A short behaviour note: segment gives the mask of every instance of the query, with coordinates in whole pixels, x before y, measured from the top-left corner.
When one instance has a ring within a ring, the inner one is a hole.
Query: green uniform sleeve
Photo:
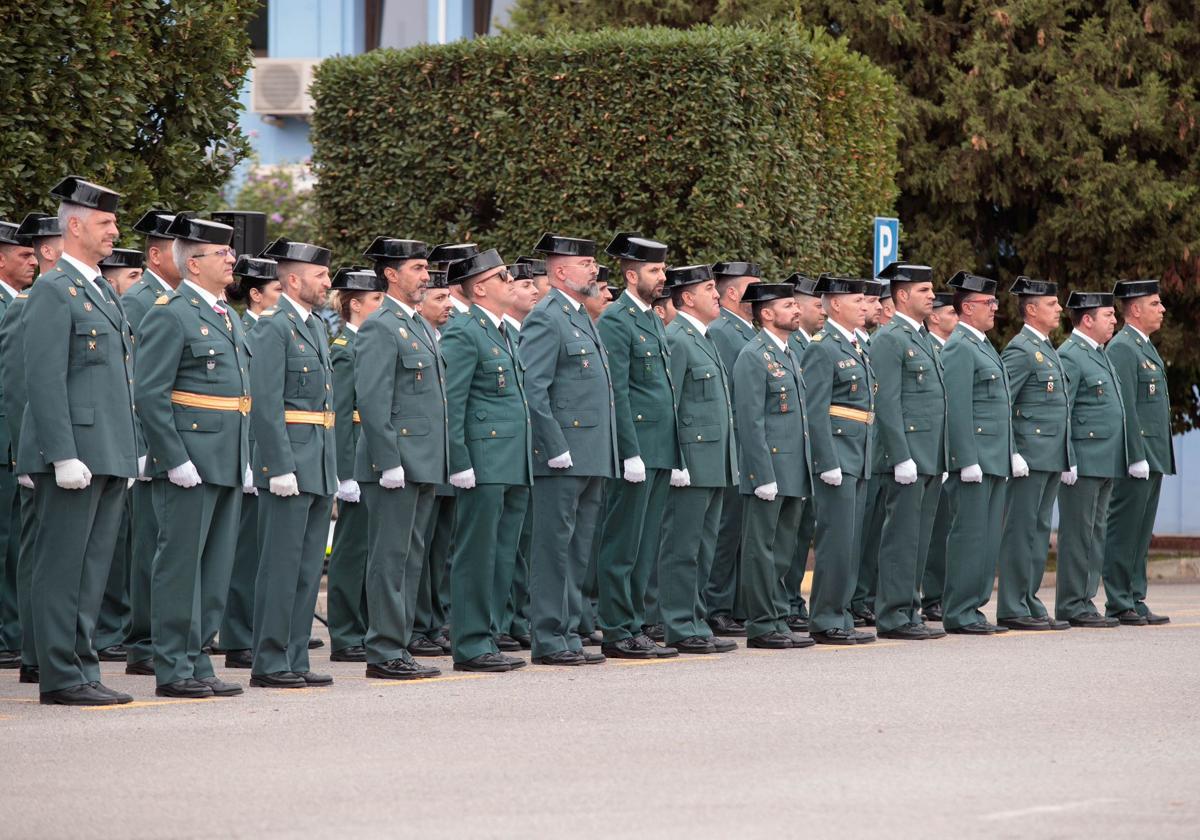
[[[355,408],[355,353],[350,347],[333,344],[331,348],[331,356],[333,395],[333,402],[336,419],[334,429],[335,433],[337,474],[339,481],[352,480],[354,471],[355,449],[353,415]]]
[[[818,475],[841,466],[834,444],[829,414],[832,399],[833,365],[826,352],[818,341],[813,341],[808,346],[801,361],[805,386],[806,412],[809,420],[810,444],[813,472]]]
[[[980,458],[974,433],[974,418],[972,409],[974,382],[974,351],[968,339],[954,336],[945,346],[942,352],[943,377],[947,398],[954,407],[949,411],[948,424],[948,438],[950,457],[950,471],[955,472],[967,467],[980,464]]]
[[[734,391],[733,396],[734,408],[740,420],[737,433],[740,452],[739,467],[748,476],[754,476],[750,483],[756,488],[777,481],[766,435],[765,415],[766,393],[766,378],[763,368],[763,361],[758,353],[750,350],[751,344],[747,344],[736,360],[733,370]]]
[[[149,450],[161,468],[170,469],[184,465],[190,457],[181,437],[175,427],[174,414],[170,399],[170,393],[174,386],[184,345],[185,329],[169,306],[157,306],[147,313],[139,328],[140,343],[135,361],[135,402],[142,432]]]
[[[469,320],[459,319],[447,328],[443,334],[440,343],[442,354],[446,361],[446,390],[449,445],[449,473],[454,474],[474,468],[467,445],[465,424],[471,386],[479,359],[478,346],[465,327]]]
[[[274,317],[264,316],[257,324],[252,336],[253,360],[250,366],[250,376],[252,400],[251,423],[258,455],[257,459],[267,479],[296,472],[297,467],[286,429],[284,394],[286,374],[286,348],[287,336],[280,328],[287,329],[286,324],[274,323]]]
[[[672,380],[676,385],[674,391],[674,408],[677,416],[680,406],[680,402],[684,389],[683,384],[686,376],[687,366],[687,349],[683,344],[685,338],[682,332],[675,331],[668,333],[667,341],[670,352],[670,363],[669,368]],[[679,439],[679,461],[681,470],[687,470],[686,447],[682,446],[683,441]]]
[[[546,460],[558,457],[570,449],[551,408],[549,390],[555,375],[559,350],[559,334],[544,308],[539,307],[534,309],[522,324],[520,346],[520,356],[525,365],[524,385],[532,422],[534,450],[543,453]]]
[[[65,373],[68,369],[72,322],[69,304],[64,288],[56,282],[34,283],[30,291],[25,316],[37,329],[24,331],[24,356],[27,382],[36,383],[36,387],[29,390],[28,403],[31,420],[36,428],[43,458],[47,466],[59,461],[78,458],[71,422],[70,404]]]
[[[396,383],[395,374],[399,352],[397,342],[388,326],[392,317],[385,314],[365,320],[356,338],[355,392],[361,418],[361,433],[365,438],[371,464],[380,472],[402,465],[397,433],[391,415]]]
[[[1135,349],[1126,343],[1113,341],[1108,344],[1107,354],[1117,378],[1120,395],[1125,411],[1125,434],[1129,465],[1147,459],[1146,449],[1140,434],[1140,424],[1136,401],[1138,361]]]
[[[617,431],[618,456],[622,460],[640,456],[641,452],[634,425],[629,397],[630,356],[629,351],[632,334],[628,321],[621,315],[613,317],[600,317],[598,324],[598,330],[607,353],[614,403]]]
[[[904,354],[899,342],[891,331],[876,334],[871,343],[870,363],[878,386],[875,403],[877,435],[884,454],[883,464],[889,468],[912,458],[905,432],[901,398]]]

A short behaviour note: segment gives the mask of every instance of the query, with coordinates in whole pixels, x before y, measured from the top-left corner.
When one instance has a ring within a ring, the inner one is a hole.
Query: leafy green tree
[[[752,25],[775,22],[800,21],[800,0],[518,0],[511,12],[509,29],[525,34],[545,34],[558,30],[582,31],[640,25],[686,28],[700,24],[729,25],[737,23]]]

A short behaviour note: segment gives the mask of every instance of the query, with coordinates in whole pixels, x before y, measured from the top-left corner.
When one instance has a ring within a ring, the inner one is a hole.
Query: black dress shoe
[[[531,635],[527,633],[522,634],[518,633],[510,634],[520,645],[523,650],[531,650],[532,642]]]
[[[864,608],[857,610],[852,610],[852,615],[854,619],[855,626],[875,626],[876,622],[876,614],[869,608]],[[858,623],[861,619],[862,623]]]
[[[643,625],[643,632],[652,640],[660,643],[665,642],[665,630],[664,625],[659,623],[648,625]]]
[[[504,654],[500,654],[500,658],[509,664],[511,670],[516,670],[524,667],[528,664],[527,661],[521,658],[509,656]]]
[[[941,603],[936,603],[922,610],[922,617],[925,621],[942,622],[944,615]]]
[[[126,675],[133,675],[154,676],[155,673],[152,659],[146,659],[135,662],[126,664],[125,671]]]
[[[37,684],[40,679],[40,674],[38,666],[32,666],[21,664],[19,672],[19,683]]]
[[[248,649],[243,649],[239,650],[230,650],[225,653],[225,667],[236,669],[251,669],[253,664],[253,652]]]
[[[1166,616],[1155,614],[1152,612],[1148,611],[1142,614],[1148,625],[1163,625],[1170,622],[1170,618]]]
[[[737,650],[739,646],[733,639],[714,637],[709,637],[708,640],[713,647],[716,653],[725,653]]]
[[[300,671],[294,672],[310,687],[326,687],[332,685],[334,680],[331,675],[315,673],[311,671]]]
[[[498,653],[486,653],[462,662],[454,662],[452,670],[459,671],[496,673],[494,672],[507,672],[513,669],[511,664],[503,659]]]
[[[21,655],[19,651],[9,651],[0,651],[0,669],[18,669],[21,665]]]
[[[928,640],[932,638],[920,624],[912,623],[908,623],[887,631],[878,631],[879,638],[889,639],[921,641]]]
[[[746,644],[747,648],[756,648],[778,650],[793,648],[793,642],[791,636],[777,631],[772,631],[767,633],[752,637],[748,637]]]
[[[648,636],[643,633],[633,637],[633,641],[638,647],[651,652],[658,658],[671,658],[679,656],[677,649],[656,643]]]
[[[863,617],[856,615],[852,615],[852,619],[854,627],[859,627],[866,626],[866,621]]]
[[[439,657],[445,655],[445,651],[431,640],[426,637],[417,637],[412,640],[408,646],[408,652],[414,656],[431,657]],[[363,660],[365,662],[365,651]]]
[[[193,678],[188,678],[157,686],[155,691],[156,696],[185,699],[196,699],[214,696],[214,690],[208,685]]]
[[[250,680],[250,687],[256,687],[291,689],[306,688],[308,684],[302,677],[290,671],[285,671],[266,674],[252,674]]]
[[[92,684],[88,683],[61,690],[40,693],[39,702],[44,705],[89,706],[102,706],[117,705],[121,702],[111,694],[97,689]]]
[[[584,657],[584,665],[595,665],[602,664],[607,661],[607,657],[603,653],[591,651],[584,647],[579,653]]]
[[[601,646],[602,653],[610,658],[633,659],[650,659],[657,658],[657,654],[653,647],[654,643],[650,642],[651,647],[646,647],[638,643],[635,638],[627,637],[612,643],[607,643]]]
[[[947,634],[944,629],[932,627],[926,624],[921,624],[919,625],[926,633],[930,639],[937,639],[946,637]]]
[[[126,648],[121,644],[116,644],[96,651],[99,661],[125,661],[127,656]]]
[[[997,625],[1003,627],[1014,630],[1029,631],[1047,631],[1052,630],[1048,621],[1039,617],[1029,616],[1022,616],[1020,617],[1002,618],[997,620]]]
[[[1086,613],[1081,615],[1075,616],[1069,619],[1069,624],[1074,627],[1094,629],[1119,627],[1120,623],[1116,618],[1102,616],[1097,613]]]
[[[803,633],[808,631],[809,627],[809,623],[808,618],[794,614],[786,617],[786,623],[789,629],[796,633]]]
[[[841,645],[853,645],[858,643],[856,631],[851,631],[840,628],[829,629],[831,630],[810,632],[810,636],[816,644]]]
[[[579,632],[582,647],[598,647],[602,645],[603,641],[602,633],[599,631],[593,631],[589,633]]]
[[[320,648],[324,646],[324,641],[319,638],[310,636],[310,638],[307,645],[309,650]]]
[[[744,624],[727,614],[722,614],[706,620],[714,636],[721,637],[745,637],[747,634]]]
[[[986,622],[978,622],[958,627],[949,627],[945,628],[946,632],[950,634],[972,635],[981,636],[995,635],[997,631],[996,627]]]
[[[711,654],[716,653],[716,647],[713,638],[708,638],[697,636],[692,636],[671,643],[671,647],[675,649],[681,654]]]
[[[1069,629],[1071,625],[1066,621],[1062,621],[1048,616],[1043,620],[1046,620],[1051,630],[1056,631],[1060,631]]]
[[[242,695],[244,691],[241,685],[236,683],[225,682],[214,676],[199,678],[198,681],[209,687],[215,696],[226,697]]]
[[[1003,626],[989,623],[985,622],[994,634],[998,635],[1006,633],[1010,631],[1010,628]]]
[[[91,687],[116,699],[118,704],[124,704],[131,703],[133,699],[132,695],[117,691],[97,681],[90,682]]]
[[[1118,620],[1120,624],[1130,626],[1146,626],[1148,622],[1147,618],[1131,609],[1117,613],[1114,617]]]
[[[330,660],[340,662],[366,662],[365,648],[360,645],[352,645],[336,651],[332,651],[330,655]]]
[[[522,649],[520,643],[510,635],[502,633],[496,637],[495,642],[500,651],[518,651]]]
[[[585,664],[585,659],[582,653],[568,650],[556,652],[545,656],[535,657],[531,660],[535,664],[559,666],[576,666]]]
[[[414,661],[402,659],[394,659],[380,663],[367,663],[366,668],[366,676],[371,678],[401,680],[425,679],[440,676],[441,672],[438,668],[422,665]]]
[[[215,654],[216,650],[215,646],[211,643],[202,646],[201,652],[207,656],[211,656]]]
[[[452,646],[450,637],[445,633],[443,632],[434,637],[431,641],[436,645],[442,648],[444,655],[452,655]]]

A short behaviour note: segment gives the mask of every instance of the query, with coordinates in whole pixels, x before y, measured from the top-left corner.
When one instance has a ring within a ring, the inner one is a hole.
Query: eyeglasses
[[[975,299],[970,299],[963,302],[969,304],[980,304],[995,309],[999,307],[998,299],[994,298],[977,298]]]
[[[231,248],[224,248],[208,252],[204,252],[193,254],[192,253],[191,258],[199,259],[208,256],[216,255],[222,258],[227,258],[231,257],[236,259],[237,255],[236,251]]]

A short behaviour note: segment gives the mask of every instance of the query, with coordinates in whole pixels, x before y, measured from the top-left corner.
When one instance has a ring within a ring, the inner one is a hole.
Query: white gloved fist
[[[387,489],[402,489],[405,485],[405,473],[402,466],[398,466],[383,471],[381,475],[379,483],[382,488]]]
[[[943,484],[947,481],[949,476],[949,472],[943,472],[941,478],[941,483]]]
[[[1024,458],[1019,453],[1014,452],[1011,457],[1011,463],[1012,473],[1014,478],[1022,478],[1029,476],[1029,468]]]
[[[282,497],[287,497],[299,495],[299,490],[297,478],[295,472],[269,478],[269,489],[272,494]]]
[[[149,480],[146,474],[147,455],[143,455],[138,458],[137,469],[137,478],[140,480]]]
[[[898,484],[905,485],[910,485],[915,483],[918,477],[917,466],[911,458],[895,465],[894,470],[894,479]]]
[[[573,467],[573,462],[569,450],[559,455],[548,460],[547,465],[552,468],[557,469],[565,469]]]
[[[70,490],[87,488],[90,484],[92,477],[91,472],[81,460],[72,458],[54,462],[56,484],[61,488]]]
[[[1133,478],[1145,480],[1149,478],[1149,466],[1147,461],[1143,459],[1130,465],[1128,469],[1128,475]]]
[[[623,476],[625,481],[632,483],[640,483],[646,481],[646,469],[643,461],[638,455],[630,458],[625,459],[623,463]]]
[[[841,469],[839,467],[821,473],[819,477],[824,483],[834,487],[838,487],[842,484],[843,476]]]
[[[353,503],[358,503],[361,499],[361,491],[357,482],[352,479],[350,480],[339,481],[336,496],[337,500]]]
[[[134,478],[131,477],[127,479],[127,489],[131,489],[135,482]]]
[[[1061,484],[1068,486],[1074,486],[1078,478],[1077,466],[1072,466],[1069,470],[1062,473],[1061,476]]]
[[[244,472],[242,489],[244,494],[258,496],[258,491],[254,484],[254,480],[253,471],[248,463]]]
[[[468,490],[476,487],[476,477],[473,468],[450,475],[448,480],[451,485],[459,489]]]
[[[979,464],[975,464],[962,469],[960,475],[960,480],[965,483],[982,483],[983,473]]]
[[[691,485],[690,472],[686,469],[678,470],[672,469],[671,473],[670,484],[672,487],[681,488],[689,487]]]
[[[778,486],[776,481],[771,483],[754,488],[754,495],[761,500],[769,502],[774,501],[778,494]]]
[[[26,474],[22,474],[17,476],[17,481],[20,486],[30,490],[34,490],[34,484],[30,475]]]
[[[168,470],[168,478],[171,483],[182,488],[187,489],[201,484],[202,480],[193,462],[189,460],[183,464]]]

